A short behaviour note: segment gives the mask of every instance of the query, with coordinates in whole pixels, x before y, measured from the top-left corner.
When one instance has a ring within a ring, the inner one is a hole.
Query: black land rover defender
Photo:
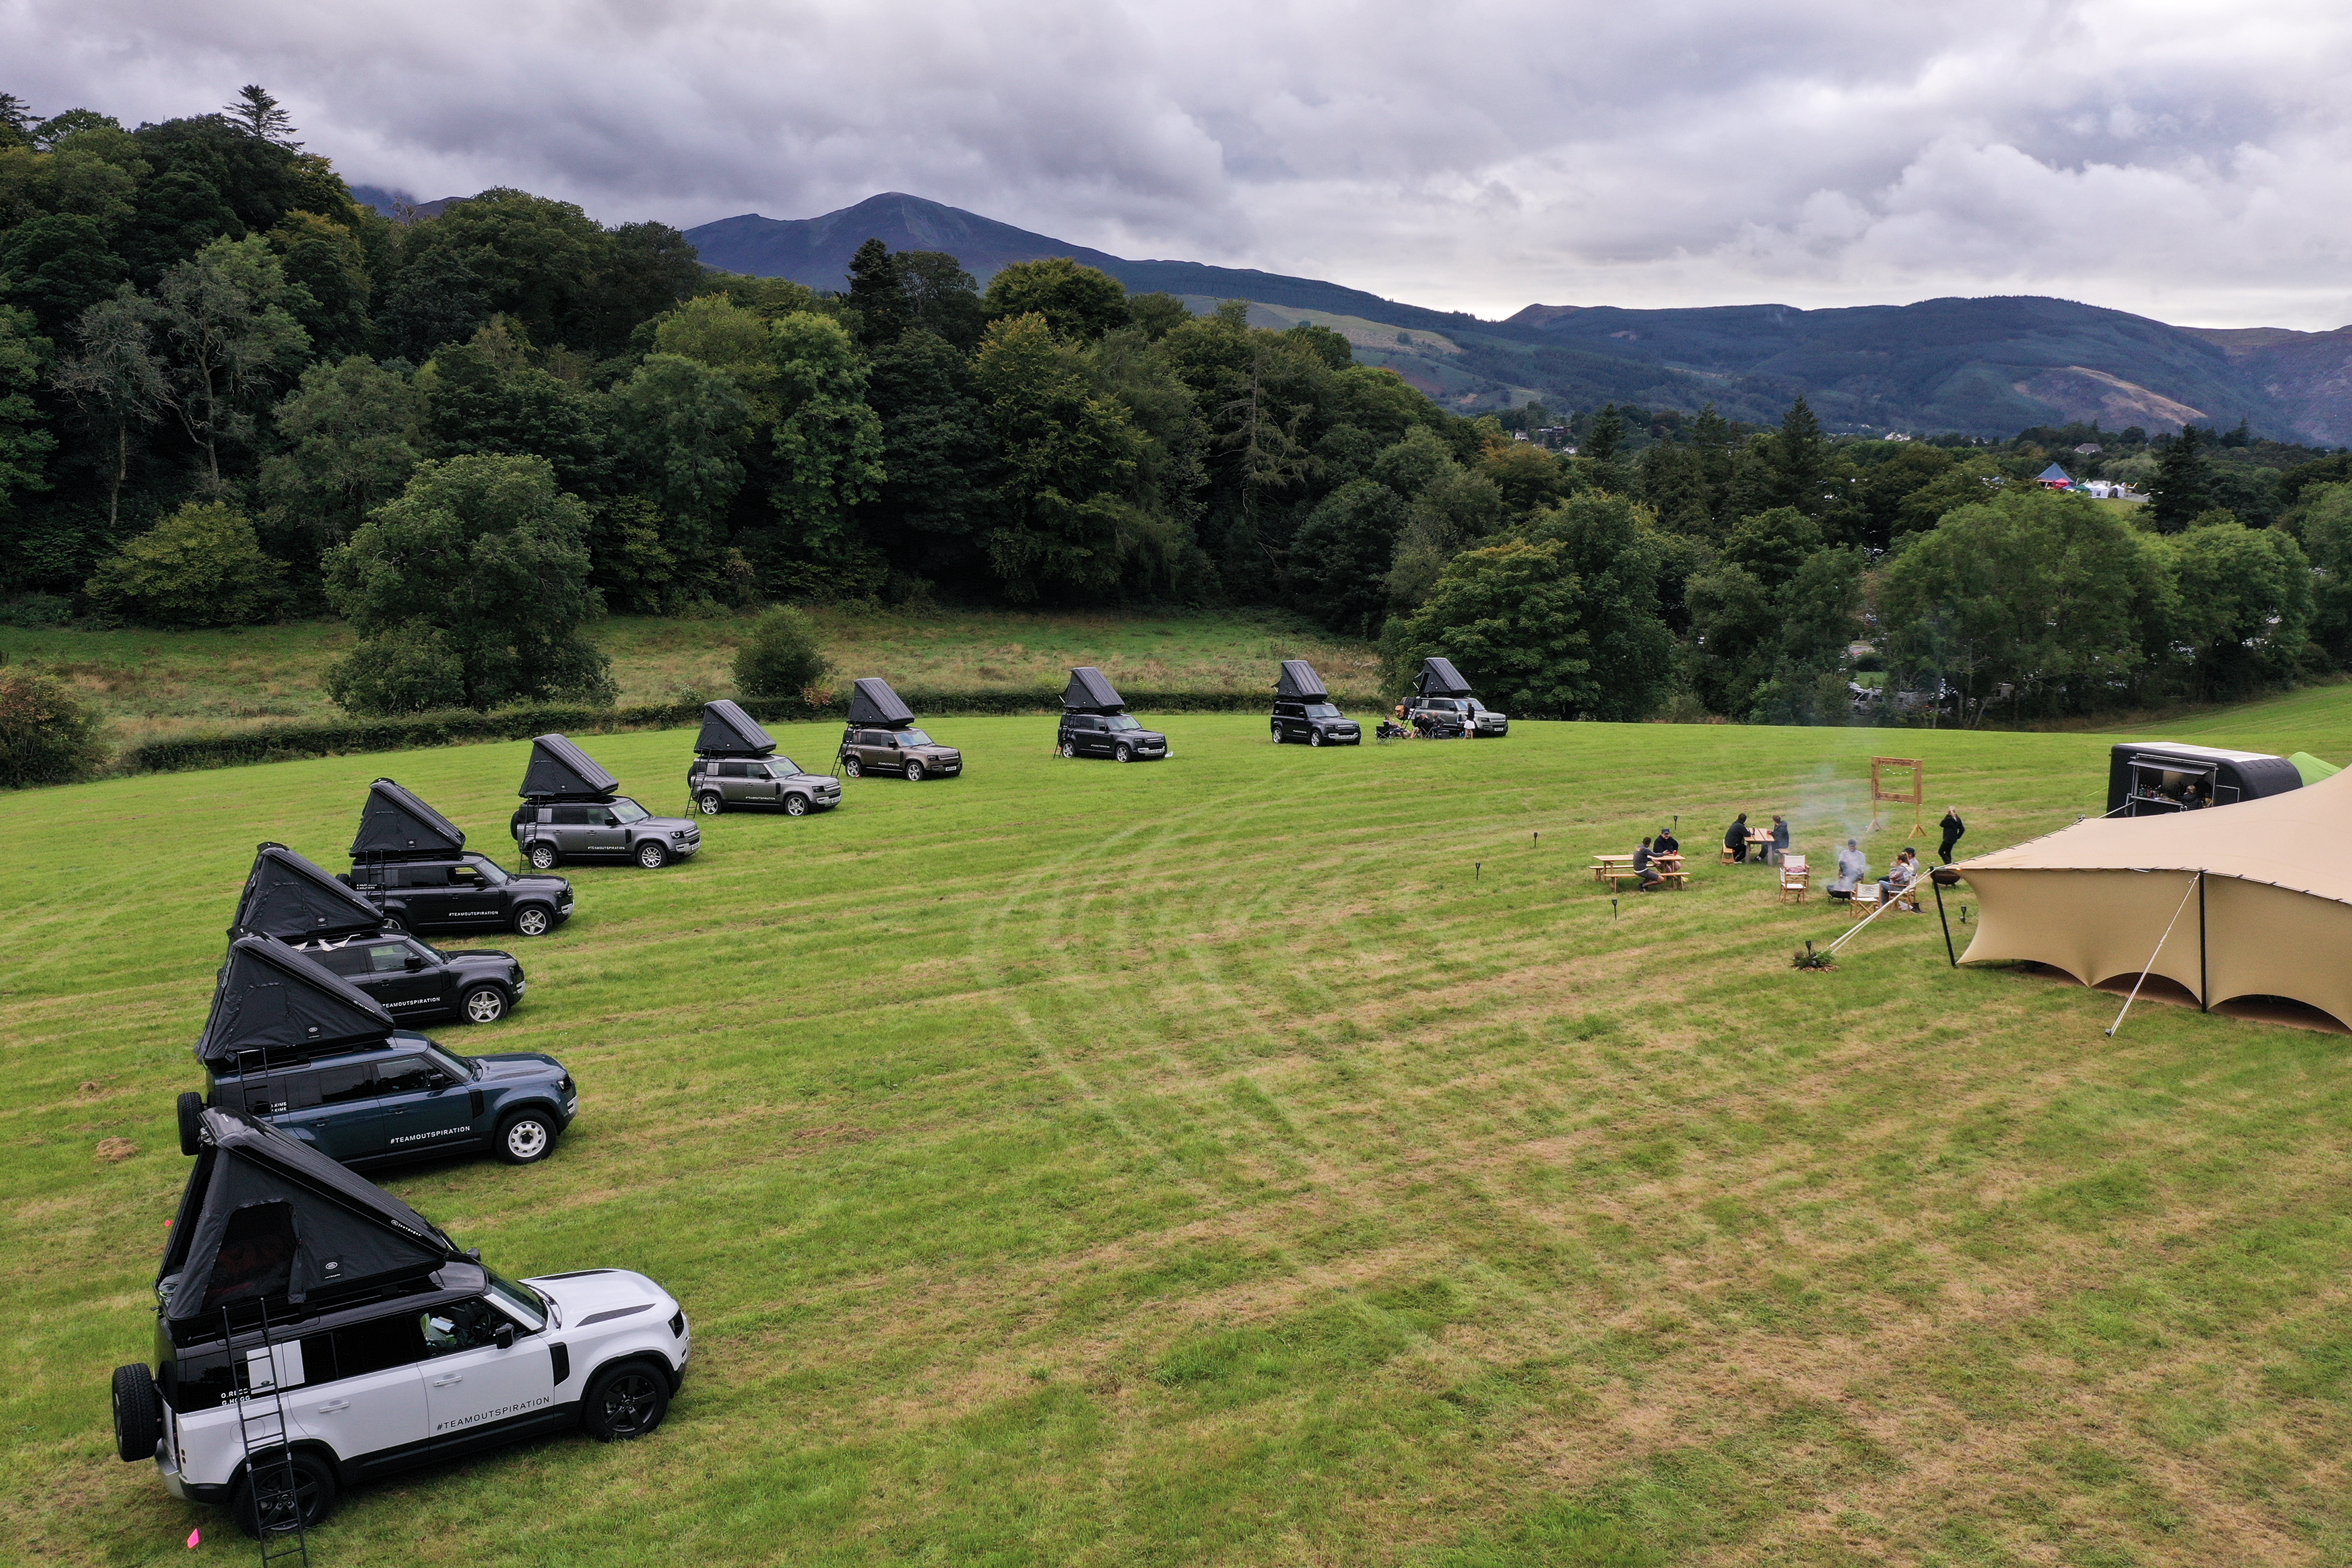
[[[1057,733],[1057,749],[1064,758],[1088,756],[1108,757],[1121,762],[1166,759],[1171,753],[1166,735],[1146,728],[1127,713],[1124,701],[1097,667],[1074,667],[1063,698],[1064,709]]]
[[[1330,701],[1318,674],[1306,660],[1283,660],[1270,726],[1274,745],[1297,740],[1312,747],[1360,744],[1363,736],[1359,723],[1347,718]]]
[[[838,757],[841,776],[855,779],[870,773],[889,774],[917,783],[927,778],[956,777],[961,773],[964,762],[959,749],[939,745],[914,723],[914,713],[886,682],[877,676],[855,680],[848,717]]]
[[[465,833],[428,805],[390,779],[374,780],[351,852],[354,870],[340,878],[380,913],[385,929],[432,933],[507,929],[529,937],[545,935],[573,912],[572,884],[562,877],[509,874],[488,857],[465,852]]]
[[[527,989],[522,967],[509,954],[495,950],[438,951],[413,936],[383,931],[383,916],[374,905],[284,845],[261,843],[228,935],[232,941],[246,936],[269,936],[291,945],[403,1019],[461,1019],[473,1023],[490,1023],[505,1016]]]
[[[617,780],[565,736],[552,734],[537,737],[520,793],[525,801],[514,813],[509,825],[526,861],[536,870],[549,871],[564,860],[628,862],[651,870],[693,855],[700,849],[700,829],[689,820],[656,817],[630,798],[617,794]]]
[[[1422,736],[1435,737],[1499,737],[1508,735],[1507,716],[1485,707],[1448,658],[1428,657],[1416,676],[1412,693],[1407,697],[1405,717]]]

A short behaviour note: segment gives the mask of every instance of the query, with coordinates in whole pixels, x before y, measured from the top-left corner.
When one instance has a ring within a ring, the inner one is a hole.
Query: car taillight
[[[668,1324],[674,1337],[683,1337],[686,1330],[686,1320],[682,1310],[672,1316]]]

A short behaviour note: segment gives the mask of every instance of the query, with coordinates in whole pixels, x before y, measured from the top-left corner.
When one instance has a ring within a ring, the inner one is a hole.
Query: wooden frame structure
[[[1870,775],[1874,831],[1879,826],[1879,806],[1882,802],[1913,805],[1915,821],[1911,832],[1915,837],[1924,833],[1925,765],[1922,759],[1874,757],[1871,759]],[[1908,792],[1889,788],[1903,768],[1910,771]]]

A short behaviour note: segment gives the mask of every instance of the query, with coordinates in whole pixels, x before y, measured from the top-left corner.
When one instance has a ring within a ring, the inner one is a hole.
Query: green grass
[[[1212,614],[1154,616],[941,612],[902,613],[816,609],[838,682],[877,674],[901,686],[989,691],[1060,687],[1073,664],[1096,664],[1117,684],[1150,690],[1270,692],[1275,665],[1285,657],[1307,657],[1343,699],[1368,703],[1378,696],[1378,660],[1373,649],[1279,615]],[[0,627],[0,659],[34,664],[63,676],[104,713],[118,745],[165,738],[195,730],[234,729],[288,719],[339,716],[323,688],[327,665],[351,650],[352,633],[340,622],[188,632]],[[611,658],[623,705],[658,704],[736,695],[731,661],[751,621],[615,617],[594,623],[590,634]]]
[[[826,818],[722,817],[686,867],[576,870],[582,914],[525,953],[534,987],[509,1021],[438,1031],[459,1050],[547,1049],[583,1082],[582,1118],[547,1164],[428,1166],[386,1183],[509,1272],[626,1265],[674,1288],[698,1321],[697,1364],[665,1429],[633,1447],[558,1439],[359,1491],[311,1544],[317,1563],[1370,1563],[1526,1568],[1538,1564],[2342,1563],[2352,1557],[2344,1281],[2352,1252],[2345,1039],[2145,1005],[2108,1040],[2115,998],[2008,972],[1948,968],[1935,920],[1887,916],[1821,975],[1790,970],[1790,951],[1843,927],[1827,906],[1782,907],[1759,869],[1716,867],[1706,845],[1735,810],[1789,810],[1815,853],[1870,820],[1862,780],[1872,751],[1916,752],[1988,849],[2099,809],[2103,737],[1522,724],[1506,742],[1276,750],[1254,717],[1170,717],[1177,756],[1160,767],[1057,760],[1038,719],[943,721],[973,770],[955,782],[860,781]],[[332,865],[370,777],[393,772],[498,851],[526,748],[518,743],[124,779],[0,798],[9,895],[0,931],[0,1239],[11,1379],[0,1479],[0,1554],[45,1563],[242,1562],[249,1545],[110,1453],[106,1373],[146,1353],[154,1260],[185,1173],[170,1119],[252,843],[276,837]],[[1678,810],[1699,867],[1689,893],[1611,900],[1581,869]],[[651,805],[678,807],[687,736],[599,737],[594,752]],[[2336,760],[2352,757],[2352,701],[2241,715]],[[805,727],[785,747],[822,758],[838,730]]]

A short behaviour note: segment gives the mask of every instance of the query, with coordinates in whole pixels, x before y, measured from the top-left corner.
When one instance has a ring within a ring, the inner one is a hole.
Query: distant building
[[[2071,489],[2074,483],[2071,476],[2053,462],[2038,477],[2038,483],[2046,488],[2060,490]]]
[[[1889,432],[1885,438],[1888,442],[1909,442],[1914,439],[1911,435],[1898,432]]]
[[[2076,446],[2073,450],[2079,455],[2095,455],[2100,454],[2103,450],[2102,446],[2096,444],[2084,443]]]

